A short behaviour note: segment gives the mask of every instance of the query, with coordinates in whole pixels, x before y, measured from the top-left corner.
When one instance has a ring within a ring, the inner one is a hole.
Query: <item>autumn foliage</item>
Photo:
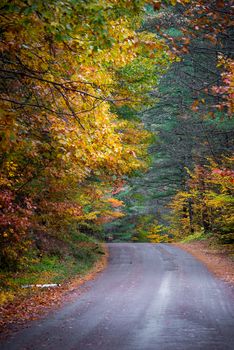
[[[9,1],[1,1],[0,82],[1,147],[0,166],[0,262],[5,269],[13,269],[23,266],[32,258],[32,251],[38,248],[38,238],[42,233],[63,240],[68,240],[72,232],[83,232],[93,236],[100,236],[99,226],[123,216],[124,203],[114,197],[122,191],[127,176],[147,169],[148,163],[147,150],[151,136],[137,116],[142,108],[150,107],[155,103],[156,87],[172,62],[179,61],[182,55],[193,49],[191,42],[196,36],[198,31],[213,45],[219,44],[217,63],[221,71],[219,84],[209,85],[204,92],[215,97],[218,103],[211,108],[226,111],[229,116],[233,111],[233,58],[228,56],[224,37],[231,35],[231,24],[229,17],[230,1],[199,1],[191,2],[187,0],[149,1],[108,0],[76,1],[27,1],[23,0]],[[175,215],[175,232],[181,223],[186,232],[202,227],[207,231],[211,226],[218,232],[225,220],[225,228],[228,232],[231,224],[229,210],[230,176],[229,165],[210,163],[209,167],[198,163],[188,184],[188,191],[180,192],[174,200],[172,205]],[[164,6],[177,5],[183,8],[184,16],[182,34],[176,40],[156,27],[156,32],[140,30],[146,6],[150,5],[156,13]],[[161,229],[155,221],[149,229],[152,241]],[[192,109],[195,113],[204,102],[195,94]],[[129,109],[134,117],[129,118]]]
[[[233,221],[234,216],[233,207],[234,173],[232,169],[233,165],[233,158],[224,158],[220,165],[211,160],[208,166],[196,166],[194,170],[190,175],[187,185],[188,190],[178,192],[171,205],[173,213],[172,217],[171,232],[177,237],[183,237],[198,232],[215,235],[220,242],[227,243],[232,243],[234,238],[233,233],[234,222]]]
[[[1,176],[0,180],[1,218],[0,261],[5,268],[16,268],[26,262],[30,248],[34,246],[35,232],[43,232],[59,238],[68,237],[70,229],[99,224],[123,215],[116,208],[121,204],[116,200],[111,198],[124,174],[129,174],[140,169],[146,169],[147,163],[145,157],[150,136],[141,123],[118,117],[118,109],[128,106],[136,110],[143,106],[151,103],[152,99],[147,92],[157,83],[158,79],[173,58],[162,40],[150,33],[137,31],[141,23],[144,1],[67,1],[65,5],[59,1],[51,1],[47,4],[43,1],[31,2],[18,0],[13,2],[1,1],[0,86],[1,140]]]

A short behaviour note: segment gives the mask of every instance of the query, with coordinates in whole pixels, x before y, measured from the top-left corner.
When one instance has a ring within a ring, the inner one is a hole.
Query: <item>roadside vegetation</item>
[[[63,2],[55,0],[47,4],[43,1],[6,0],[1,3],[0,82],[1,141],[0,174],[0,232],[1,302],[10,301],[20,290],[23,294],[21,286],[26,284],[62,282],[76,273],[83,273],[89,269],[98,257],[102,255],[99,241],[105,239],[103,224],[124,216],[120,209],[125,204],[114,196],[123,189],[125,178],[146,170],[149,162],[147,150],[152,136],[137,115],[140,110],[152,105],[154,98],[150,93],[175,57],[164,40],[147,31],[139,31],[145,14],[145,1],[69,1]]]
[[[2,270],[0,275],[1,279],[0,286],[0,303],[3,304],[8,303],[20,298],[29,296],[40,293],[45,288],[50,288],[50,284],[54,288],[58,287],[62,284],[70,282],[73,277],[78,276],[82,277],[91,270],[94,265],[105,253],[101,245],[95,240],[84,235],[79,235],[79,240],[72,239],[67,242],[59,241],[49,237],[45,241],[46,247],[38,251],[30,249],[30,264],[24,268],[13,271],[8,269]]]
[[[233,16],[233,9],[230,1],[192,1],[184,6],[180,2],[174,7],[164,7],[162,3],[157,2],[158,11],[148,11],[142,30],[147,30],[164,39],[170,48],[177,56],[160,80],[159,85],[152,91],[158,102],[151,107],[145,109],[139,114],[146,127],[154,136],[153,142],[149,148],[150,164],[148,172],[130,179],[123,192],[116,196],[125,203],[124,212],[126,216],[107,225],[106,230],[113,233],[116,240],[126,240],[160,242],[185,240],[191,237],[211,238],[212,242],[233,247],[234,218],[233,193],[233,138],[234,134],[233,111],[234,75],[233,56],[234,52],[233,39],[233,27],[231,23]]]
[[[193,1],[186,0],[144,1],[112,0],[72,1],[46,1],[4,0],[0,6],[1,23],[0,28],[0,112],[1,120],[0,141],[0,303],[5,304],[14,300],[17,296],[35,293],[36,288],[22,288],[22,286],[38,284],[63,284],[74,276],[86,274],[103,255],[102,241],[168,242],[210,238],[217,243],[233,246],[233,139],[234,85],[233,8],[231,0]]]

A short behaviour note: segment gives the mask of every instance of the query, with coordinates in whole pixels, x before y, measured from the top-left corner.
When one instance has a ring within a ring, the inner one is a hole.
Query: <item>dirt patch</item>
[[[230,283],[234,288],[234,260],[232,255],[231,257],[231,252],[224,247],[220,246],[214,246],[208,241],[197,241],[199,242],[181,243],[172,243],[176,246],[190,253],[207,266],[209,270],[224,281]]]
[[[108,258],[108,249],[103,244],[103,250],[105,253],[95,264],[88,274],[73,278],[60,286],[56,288],[41,290],[35,289],[35,293],[29,297],[26,298],[22,297],[14,300],[13,302],[5,304],[0,307],[0,332],[2,332],[1,338],[6,336],[10,333],[16,331],[29,321],[35,320],[47,314],[69,300],[80,295],[84,290],[78,288],[86,282],[91,280],[106,267]]]

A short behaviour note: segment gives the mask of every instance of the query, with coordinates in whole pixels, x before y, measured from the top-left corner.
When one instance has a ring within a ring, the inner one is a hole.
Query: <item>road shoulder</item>
[[[0,307],[0,338],[4,338],[9,334],[16,331],[26,325],[27,322],[35,320],[47,315],[49,313],[75,297],[78,297],[84,290],[79,288],[86,282],[94,279],[101,272],[106,268],[108,259],[108,251],[107,246],[103,244],[103,249],[104,253],[86,275],[78,275],[63,284],[57,288],[49,288],[45,290],[38,290],[38,292],[27,298],[19,298],[10,303],[5,304]]]
[[[229,252],[229,255],[225,247],[211,245],[209,241],[195,241],[187,243],[173,243],[173,245],[178,247],[186,251],[191,254],[207,266],[207,268],[219,278],[228,283],[234,288],[234,259]]]

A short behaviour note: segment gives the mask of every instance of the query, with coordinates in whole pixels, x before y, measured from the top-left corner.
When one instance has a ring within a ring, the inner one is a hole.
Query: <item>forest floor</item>
[[[89,271],[84,272],[70,278],[59,286],[54,288],[32,288],[29,295],[20,295],[10,302],[0,305],[0,335],[2,331],[3,337],[9,333],[16,330],[29,321],[35,320],[42,316],[46,315],[50,311],[57,308],[75,295],[77,295],[82,292],[78,288],[86,282],[91,280],[106,267],[108,258],[108,249],[103,245],[102,247],[104,254],[94,263],[93,267],[89,269]]]
[[[224,281],[230,283],[234,287],[234,255],[233,246],[227,246],[214,244],[212,241],[206,240],[201,241],[196,241],[185,243],[174,243],[172,244],[186,251],[194,256],[199,260],[206,265],[209,270]]]

